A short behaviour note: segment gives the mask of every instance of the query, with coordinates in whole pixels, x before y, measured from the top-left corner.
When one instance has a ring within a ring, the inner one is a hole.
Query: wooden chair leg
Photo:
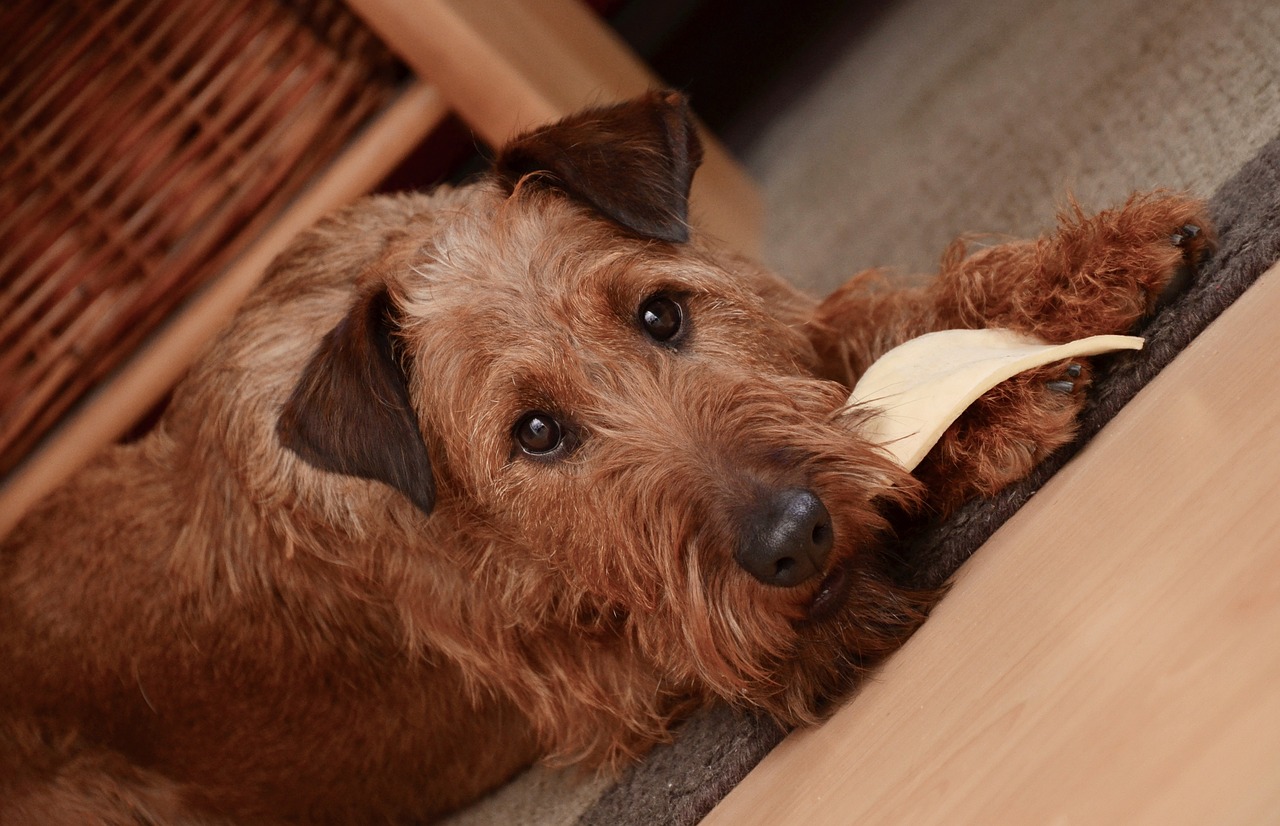
[[[566,116],[583,107],[631,97],[663,83],[581,0],[349,0],[350,7],[420,76],[438,88],[450,106],[484,140],[495,147],[522,130]],[[692,215],[701,228],[747,256],[758,257],[763,211],[757,187],[716,139],[702,130],[706,149],[703,166],[695,178],[692,196]]]

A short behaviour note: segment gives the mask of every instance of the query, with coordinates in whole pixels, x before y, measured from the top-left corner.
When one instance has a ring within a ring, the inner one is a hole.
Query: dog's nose
[[[736,557],[739,564],[756,579],[765,584],[783,587],[794,587],[810,579],[821,571],[833,545],[834,535],[829,513],[820,499],[809,490],[792,488],[775,492],[762,498],[756,511],[749,516]]]

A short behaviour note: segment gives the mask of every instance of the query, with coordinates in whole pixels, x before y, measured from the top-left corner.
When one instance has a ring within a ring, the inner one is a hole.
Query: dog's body
[[[1208,243],[1199,204],[1173,195],[1140,199],[1096,218],[1075,217],[1050,239],[949,257],[937,283],[914,291],[875,290],[864,276],[818,305],[762,270],[685,234],[683,207],[699,150],[682,100],[654,95],[525,136],[502,152],[494,175],[465,189],[367,200],[307,232],[281,259],[224,336],[180,386],[154,433],[108,452],[30,515],[0,546],[0,821],[47,823],[389,821],[437,816],[474,798],[539,757],[614,766],[667,737],[673,720],[717,698],[800,723],[915,629],[936,597],[895,588],[877,555],[888,505],[947,508],[1017,478],[1071,434],[1088,366],[1059,366],[1010,381],[949,432],[913,481],[835,414],[857,374],[887,348],[931,329],[1003,325],[1055,340],[1129,330],[1179,267]]]

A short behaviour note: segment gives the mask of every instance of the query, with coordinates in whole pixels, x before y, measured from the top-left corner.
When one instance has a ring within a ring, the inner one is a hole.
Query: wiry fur
[[[1067,436],[1081,396],[1045,390],[1053,370],[1011,381],[950,432],[914,480],[857,435],[856,418],[836,415],[859,372],[887,348],[929,329],[996,324],[1061,339],[1129,329],[1189,251],[1198,255],[1207,232],[1179,251],[1169,236],[1185,223],[1206,226],[1198,203],[1177,196],[1149,196],[1092,219],[1073,211],[1056,234],[1037,242],[948,253],[938,282],[917,290],[874,289],[860,276],[819,306],[778,279],[696,235],[679,241],[680,203],[630,218],[579,193],[593,182],[528,168],[543,147],[527,137],[512,171],[458,190],[370,199],[325,221],[295,241],[223,336],[177,390],[158,427],[140,442],[107,451],[25,520],[0,546],[0,822],[369,822],[433,817],[471,800],[537,758],[615,767],[668,737],[678,718],[716,699],[804,724],[920,624],[936,596],[898,589],[881,570],[886,511],[928,504],[939,509],[1008,481]],[[830,514],[835,543],[823,574],[795,587],[768,586],[747,575],[734,557],[744,517],[770,491],[801,486],[819,493]],[[622,130],[668,129],[665,141],[639,140],[644,152],[683,153],[675,168],[697,164],[687,113],[678,97],[653,96],[631,105],[658,113]],[[531,408],[561,416],[575,449],[550,460],[520,454],[512,425]],[[680,297],[689,326],[672,346],[649,341],[636,326],[637,307],[656,292]],[[371,403],[325,373],[332,360],[382,359],[374,385],[403,374],[409,410],[385,387]],[[853,584],[846,600],[821,613],[812,608],[838,570]],[[399,416],[412,423],[425,455],[369,422]],[[384,339],[362,334],[380,295],[393,311]],[[684,199],[688,186],[679,173],[658,197]]]

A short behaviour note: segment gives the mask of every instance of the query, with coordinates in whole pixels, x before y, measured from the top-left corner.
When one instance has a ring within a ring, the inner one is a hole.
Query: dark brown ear
[[[435,492],[430,461],[410,399],[405,367],[392,334],[398,327],[392,302],[385,288],[359,298],[345,318],[324,337],[283,408],[276,428],[282,443],[308,463],[322,470],[384,482],[405,495],[426,514],[432,512]]]
[[[501,150],[495,164],[496,173],[511,189],[528,174],[582,201],[621,226],[644,237],[673,242],[688,241],[688,196],[693,175],[702,158],[702,148],[686,97],[676,92],[654,92],[618,105],[585,111],[516,138]]]

